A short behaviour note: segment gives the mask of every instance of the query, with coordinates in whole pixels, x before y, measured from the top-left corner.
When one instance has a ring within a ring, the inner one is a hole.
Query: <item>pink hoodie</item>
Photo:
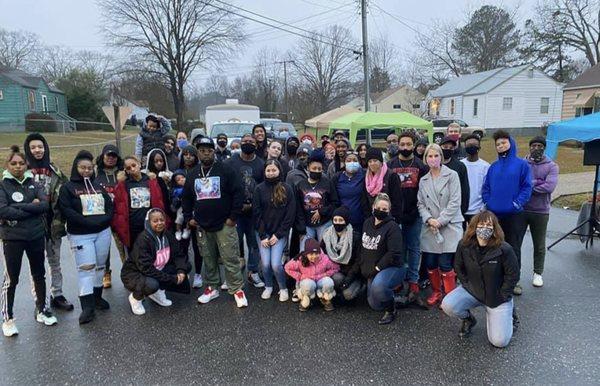
[[[339,271],[339,265],[331,261],[327,255],[321,251],[319,258],[314,263],[310,263],[307,267],[303,266],[300,260],[290,260],[285,266],[285,272],[298,282],[304,279],[309,279],[317,281],[325,277],[330,277],[335,273]]]

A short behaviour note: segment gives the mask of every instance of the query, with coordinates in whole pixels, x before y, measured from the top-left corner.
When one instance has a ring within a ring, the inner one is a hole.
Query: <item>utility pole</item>
[[[276,62],[278,64],[283,64],[284,68],[284,100],[286,115],[286,121],[289,122],[289,112],[290,114],[289,108],[287,78],[287,64],[289,63],[293,64],[295,62],[292,60],[282,60],[284,61]]]
[[[363,60],[364,82],[364,108],[365,112],[370,111],[370,98],[369,75],[369,67],[368,44],[367,17],[367,0],[360,0],[361,4],[362,28],[362,52]],[[370,147],[371,143],[371,132],[367,128],[366,137],[367,143]]]

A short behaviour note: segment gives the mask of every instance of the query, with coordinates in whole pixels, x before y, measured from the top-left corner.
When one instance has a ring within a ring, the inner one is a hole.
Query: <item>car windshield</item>
[[[217,123],[212,125],[210,136],[214,138],[219,134],[224,133],[230,138],[239,138],[245,134],[252,133],[253,123],[226,122],[228,123]]]

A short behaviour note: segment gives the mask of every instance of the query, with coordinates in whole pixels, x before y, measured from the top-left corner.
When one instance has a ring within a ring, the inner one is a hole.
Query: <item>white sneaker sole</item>
[[[204,298],[201,296],[197,299],[198,303],[202,304],[206,304],[220,296],[220,295],[217,291],[217,293],[210,296],[211,297]]]
[[[133,298],[133,295],[131,293],[129,299],[130,307],[130,308],[133,314],[139,316],[144,315],[146,311],[145,312],[145,308],[144,308],[137,310],[134,309],[131,299]]]
[[[10,337],[18,335],[19,333],[17,329],[10,331],[12,330],[5,330],[3,327],[3,335],[6,337]]]
[[[236,304],[238,308],[241,308],[248,307],[248,304],[247,299],[244,301],[238,301],[236,298]]]
[[[57,320],[50,320],[50,321],[39,318],[36,315],[36,321],[45,325],[48,326],[56,325],[57,324]]]
[[[167,299],[167,302],[164,302],[160,301],[154,297],[152,296],[154,295],[149,295],[148,298],[152,300],[154,302],[160,306],[164,307],[168,307],[172,305],[172,303],[171,301]]]

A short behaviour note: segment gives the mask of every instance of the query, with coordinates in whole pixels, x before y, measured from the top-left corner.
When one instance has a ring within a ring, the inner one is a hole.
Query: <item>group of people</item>
[[[481,305],[486,308],[488,340],[497,347],[505,347],[512,337],[515,315],[512,295],[520,295],[521,246],[527,227],[531,229],[534,246],[533,286],[542,286],[546,227],[551,193],[557,182],[558,166],[544,155],[544,137],[531,139],[529,156],[518,159],[515,139],[502,130],[493,134],[498,159],[491,165],[478,157],[481,144],[479,136],[468,136],[462,146],[460,126],[451,123],[441,144],[429,143],[411,130],[389,134],[385,150],[360,144],[353,150],[343,131],[321,138],[319,145],[313,136],[289,137],[284,142],[268,141],[265,128],[260,124],[231,144],[225,133],[212,138],[200,136],[188,140],[185,131],[171,137],[160,119],[149,115],[138,140],[135,156],[121,157],[117,148],[108,144],[96,158],[83,149],[76,155],[68,181],[50,160],[49,148],[42,134],[29,134],[22,154],[15,145],[9,153],[0,185],[0,236],[3,241],[6,269],[1,300],[4,336],[17,334],[13,311],[14,296],[24,251],[30,261],[38,321],[49,326],[58,322],[46,303],[45,254],[51,268],[51,307],[72,311],[73,307],[63,295],[60,268],[60,239],[66,233],[77,268],[81,308],[80,323],[92,322],[96,311],[109,309],[102,290],[111,286],[110,247],[113,237],[123,263],[120,276],[129,296],[132,313],[143,315],[145,297],[164,307],[172,304],[165,291],[190,293],[192,288],[204,288],[197,301],[205,305],[227,290],[239,307],[249,306],[244,290],[244,270],[248,284],[262,289],[261,299],[270,299],[276,289],[280,302],[297,301],[301,312],[320,302],[326,311],[334,311],[334,304],[351,305],[365,292],[369,307],[382,313],[379,324],[392,323],[400,306],[439,307],[447,314],[462,319],[459,335],[468,336],[476,322],[470,310]],[[420,292],[429,282],[432,292],[424,299]]]

